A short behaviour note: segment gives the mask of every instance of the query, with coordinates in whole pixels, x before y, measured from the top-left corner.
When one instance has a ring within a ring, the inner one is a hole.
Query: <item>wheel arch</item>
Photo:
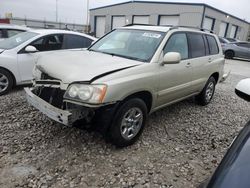
[[[210,77],[214,77],[214,78],[216,82],[216,84],[217,84],[219,80],[219,76],[220,76],[218,72],[213,73]]]
[[[16,84],[16,79],[13,73],[8,69],[0,66],[0,70],[1,69],[8,72],[11,76],[13,79],[13,86],[17,85]]]
[[[129,95],[125,97],[122,101],[122,103],[130,99],[134,98],[138,98],[144,101],[147,107],[148,113],[151,111],[153,100],[153,96],[151,92],[144,90],[146,91],[139,91]]]

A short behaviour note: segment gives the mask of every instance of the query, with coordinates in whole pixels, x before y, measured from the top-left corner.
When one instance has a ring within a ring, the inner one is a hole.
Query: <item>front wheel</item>
[[[144,101],[138,98],[134,98],[127,101],[122,104],[118,109],[113,122],[109,130],[109,134],[110,140],[112,143],[118,147],[125,147],[133,144],[140,136],[142,132],[146,122],[147,118],[147,109],[146,105]]]
[[[3,69],[0,69],[0,96],[5,94],[9,92],[12,89],[13,85],[14,82],[12,77],[10,73],[7,71]]]
[[[203,106],[204,106],[210,103],[214,95],[215,90],[216,82],[214,78],[215,77],[210,77],[201,93],[197,96],[196,95],[196,99],[197,103]]]

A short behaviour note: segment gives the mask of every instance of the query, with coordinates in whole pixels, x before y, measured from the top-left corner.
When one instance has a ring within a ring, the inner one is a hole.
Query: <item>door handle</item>
[[[188,68],[192,67],[191,66],[191,63],[187,63],[186,66]]]
[[[210,59],[209,57],[208,62],[211,63],[212,61],[211,57]]]

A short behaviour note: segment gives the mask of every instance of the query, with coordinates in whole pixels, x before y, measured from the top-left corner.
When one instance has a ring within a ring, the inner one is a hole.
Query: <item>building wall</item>
[[[112,25],[112,16],[116,16],[118,15],[122,16],[126,16],[126,24],[132,23],[133,17],[135,15],[150,15],[150,24],[154,25],[158,25],[159,17],[161,15],[179,15],[179,25],[184,26],[202,27],[202,21],[203,17],[207,16],[215,19],[214,32],[219,35],[220,23],[223,21],[229,23],[229,26],[227,32],[227,37],[229,37],[231,30],[232,25],[235,25],[239,27],[236,38],[243,40],[247,40],[248,37],[249,23],[243,21],[232,16],[227,17],[227,14],[215,9],[211,7],[208,7],[202,4],[184,4],[168,3],[170,4],[162,3],[142,3],[135,2],[133,3],[128,3],[120,4],[113,6],[106,7],[90,10],[90,22],[91,32],[95,32],[95,16],[106,16],[106,23],[105,32],[111,31]]]
[[[235,18],[236,17],[228,16],[228,15],[221,12],[219,12],[211,8],[207,7],[206,7],[204,16],[208,16],[215,19],[215,24],[214,31],[217,35],[219,33],[220,27],[221,22],[224,22],[229,23],[228,30],[227,28],[227,33],[226,37],[229,37],[231,31],[232,25],[235,25],[239,27],[236,38],[242,40],[247,40],[247,37],[249,28],[249,24],[244,22],[240,20]]]
[[[160,15],[180,15],[180,20],[179,24],[187,26],[195,26],[199,27],[202,19],[203,11],[203,6],[184,5],[172,4],[162,4],[156,3],[158,4],[148,3],[128,3],[94,10],[90,10],[90,19],[91,31],[94,32],[95,30],[95,16],[106,16],[106,26],[105,31],[107,32],[111,30],[112,24],[112,16],[123,15],[121,16],[126,16],[127,24],[132,23],[133,17],[135,15],[150,15],[150,24],[154,25],[158,25],[158,20]]]

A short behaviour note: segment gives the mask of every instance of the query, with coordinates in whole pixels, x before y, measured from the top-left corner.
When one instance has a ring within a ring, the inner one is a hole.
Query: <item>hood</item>
[[[42,56],[39,59],[37,63],[36,68],[42,72],[45,73],[51,77],[61,80],[63,83],[82,82],[86,81],[91,82],[100,77],[125,69],[142,64],[142,62],[131,60],[124,58],[96,52],[84,51],[65,51],[63,52],[58,52],[52,53]]]

